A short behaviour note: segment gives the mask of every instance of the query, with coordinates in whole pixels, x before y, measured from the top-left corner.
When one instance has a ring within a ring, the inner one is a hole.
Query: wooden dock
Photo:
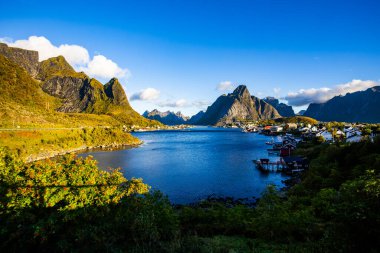
[[[280,161],[274,162],[269,161],[269,159],[260,159],[258,160],[253,160],[253,162],[260,171],[265,173],[274,172],[283,172],[287,168],[285,163]]]

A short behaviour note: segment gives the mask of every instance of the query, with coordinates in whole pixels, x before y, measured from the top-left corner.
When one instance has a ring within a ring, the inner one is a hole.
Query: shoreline
[[[138,143],[134,144],[113,144],[109,145],[87,146],[82,146],[80,147],[67,150],[59,151],[50,151],[49,154],[43,155],[42,154],[44,153],[42,153],[35,155],[33,154],[28,156],[25,161],[26,163],[30,163],[42,160],[50,159],[69,154],[78,154],[85,153],[91,151],[113,151],[132,148],[135,148],[143,144],[142,140]]]

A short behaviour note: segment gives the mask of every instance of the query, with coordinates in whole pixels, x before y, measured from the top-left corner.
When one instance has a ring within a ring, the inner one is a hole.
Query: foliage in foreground
[[[243,202],[230,200],[209,200],[186,206],[172,206],[166,197],[158,192],[147,193],[147,186],[138,180],[127,181],[118,171],[106,172],[98,170],[94,161],[67,157],[55,162],[42,162],[26,165],[16,160],[3,150],[0,161],[1,173],[1,200],[0,229],[1,248],[7,250],[35,250],[56,251],[170,252],[378,252],[380,232],[380,139],[373,141],[338,146],[322,144],[305,148],[298,151],[311,159],[310,169],[301,176],[300,181],[287,192],[278,191],[270,185],[254,207]],[[41,191],[40,189],[49,184],[76,186]],[[16,184],[39,186],[34,188],[9,187]],[[84,184],[101,184],[95,187],[81,188]]]
[[[48,161],[25,164],[17,160],[5,150],[0,149],[0,228],[1,249],[14,251],[25,250],[62,251],[76,250],[81,251],[117,251],[132,245],[137,248],[150,246],[154,243],[161,243],[174,235],[176,222],[172,218],[172,209],[168,200],[158,193],[148,194],[149,188],[141,179],[126,180],[119,170],[102,171],[97,168],[96,162],[90,158],[85,159],[67,156],[58,161]]]

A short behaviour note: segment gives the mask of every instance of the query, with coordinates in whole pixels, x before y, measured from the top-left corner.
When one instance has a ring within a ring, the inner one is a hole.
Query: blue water
[[[174,203],[187,203],[194,202],[213,194],[220,196],[228,196],[236,198],[242,198],[259,197],[268,184],[274,184],[281,187],[284,176],[279,173],[271,173],[266,175],[257,170],[251,160],[268,157],[266,141],[270,141],[271,137],[250,133],[242,133],[240,129],[230,129],[203,127],[190,129],[177,131],[163,131],[134,133],[133,135],[144,141],[143,145],[137,148],[114,151],[104,151],[85,153],[80,156],[92,155],[98,161],[101,168],[114,167],[121,167],[126,178],[139,177],[143,178],[144,182],[168,195],[170,200]],[[275,156],[270,159],[275,160]]]

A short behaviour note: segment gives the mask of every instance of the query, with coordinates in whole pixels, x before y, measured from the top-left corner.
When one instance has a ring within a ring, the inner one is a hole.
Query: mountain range
[[[76,72],[63,56],[54,57],[41,62],[38,59],[38,52],[10,47],[0,42],[0,126],[9,126],[11,122],[21,125],[70,125],[74,124],[83,125],[119,125],[123,124],[144,126],[153,125],[162,125],[158,122],[146,119],[133,110],[129,103],[123,88],[118,79],[114,78],[104,85],[97,80],[89,77],[84,72]]]
[[[155,109],[150,112],[146,111],[141,115],[148,119],[155,120],[167,125],[179,125],[184,124],[195,125],[200,118],[204,115],[204,111],[201,111],[191,117],[185,116],[180,112],[175,113],[175,112],[168,111],[164,112],[161,112],[156,109]]]
[[[292,107],[279,102],[279,100],[272,97],[261,99],[251,95],[245,85],[238,86],[232,93],[218,97],[214,103],[204,112],[202,111],[190,118],[183,115],[179,112],[166,112],[162,113],[156,110],[139,115],[130,105],[119,79],[113,78],[104,85],[97,80],[88,76],[83,72],[76,72],[62,56],[55,57],[39,62],[38,52],[24,49],[9,47],[5,43],[0,43],[0,127],[8,127],[17,125],[38,126],[72,126],[105,125],[131,125],[148,126],[164,124],[173,125],[177,124],[222,125],[231,123],[238,120],[253,120],[270,119],[295,116]],[[376,123],[380,122],[380,85],[366,90],[335,97],[324,103],[317,104],[311,103],[303,115],[323,121],[363,122]]]
[[[280,103],[279,100],[273,97],[267,97],[263,99],[263,100],[274,107],[282,117],[291,117],[295,116],[292,106],[287,105],[283,103]]]
[[[343,96],[336,96],[324,103],[319,104],[315,103],[310,104],[303,116],[311,117],[321,121],[331,121],[354,122],[380,123],[380,86],[375,86],[364,91],[360,91],[352,93],[348,93]]]
[[[164,112],[161,112],[156,109],[155,109],[150,112],[149,111],[145,111],[142,115],[146,118],[159,121],[160,122],[167,125],[177,125],[186,124],[186,123],[190,118],[185,116],[180,112],[175,113],[173,112],[168,111]]]

